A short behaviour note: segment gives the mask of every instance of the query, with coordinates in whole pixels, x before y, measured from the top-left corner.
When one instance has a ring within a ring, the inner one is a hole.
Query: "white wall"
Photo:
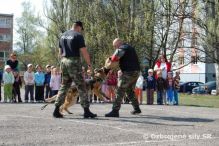
[[[205,83],[206,74],[202,73],[193,74],[191,73],[181,73],[180,76],[181,80],[179,80],[183,82],[192,81],[197,81]]]

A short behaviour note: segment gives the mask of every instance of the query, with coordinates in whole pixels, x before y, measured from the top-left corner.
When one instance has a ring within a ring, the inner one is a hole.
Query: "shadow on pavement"
[[[200,118],[190,118],[174,117],[167,117],[161,116],[145,115],[139,115],[135,117],[132,116],[130,117],[111,118],[100,117],[99,121],[100,120],[107,120],[105,119],[113,121],[130,122],[144,124],[162,125],[175,126],[195,126],[191,124],[184,124],[180,123],[176,124],[172,124],[160,122],[151,122],[146,120],[149,119],[153,119],[169,121],[180,122],[186,122],[197,123],[201,122],[202,123],[212,122],[216,121],[212,119]],[[134,120],[135,119],[137,120]]]
[[[188,104],[186,105],[182,104],[179,106],[184,106],[197,107],[203,107],[210,108],[214,108],[214,106],[210,106],[202,105],[198,105]]]

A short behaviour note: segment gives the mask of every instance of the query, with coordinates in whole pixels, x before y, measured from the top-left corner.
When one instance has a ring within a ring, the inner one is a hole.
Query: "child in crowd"
[[[9,102],[12,102],[12,92],[14,80],[14,76],[11,70],[11,67],[8,65],[5,66],[5,71],[3,75],[4,89],[4,102],[7,102],[9,99]]]
[[[166,80],[162,78],[162,73],[161,71],[157,71],[157,78],[156,83],[157,97],[157,103],[158,105],[162,105],[164,101],[165,105],[166,103],[166,96],[164,96],[165,92],[164,92],[166,89]]]
[[[146,78],[147,88],[146,86],[147,92],[147,104],[152,105],[154,101],[154,92],[156,85],[156,81],[153,75],[153,69],[149,69],[148,72],[148,77]]]
[[[174,81],[172,73],[173,74],[172,72],[168,72],[167,78],[166,83],[167,81],[167,101],[168,103],[167,104],[173,105],[174,101],[173,95],[174,87]]]
[[[56,95],[57,94],[59,89],[60,89],[61,83],[61,76],[57,68],[54,67],[52,70],[51,78],[50,83],[50,87],[52,92],[52,96]]]
[[[39,65],[37,65],[36,68],[37,72],[35,74],[35,98],[36,102],[43,102],[44,100],[44,86],[45,76],[43,72],[42,71],[42,67]]]
[[[87,72],[86,71],[84,75],[85,75],[84,79],[85,77],[85,82],[89,83],[88,82],[92,80],[93,80],[92,73],[92,71],[88,69]],[[88,92],[89,101],[92,103],[92,102],[93,98],[92,100],[93,96],[93,93],[92,92]]]
[[[178,101],[178,92],[180,88],[180,83],[179,85],[180,81],[180,72],[178,71],[177,70],[174,78],[174,98],[175,102],[174,105],[178,105],[179,104]]]
[[[111,70],[110,70],[107,76],[107,81],[106,79],[108,90],[109,96],[108,96],[112,102],[115,100],[115,91],[117,84],[117,73],[115,71]]]
[[[29,96],[30,93],[30,102],[32,102],[33,104],[34,100],[34,95],[33,97],[34,92],[34,88],[35,78],[33,70],[33,66],[32,64],[28,64],[27,66],[27,70],[24,74],[25,91],[25,103],[27,103],[29,99],[28,95]]]
[[[14,102],[18,102],[21,103],[22,102],[21,97],[20,89],[22,85],[21,76],[20,78],[19,72],[15,70],[13,73],[14,75],[15,80],[13,86],[13,98]],[[17,96],[17,101],[16,99]]]
[[[143,78],[141,71],[138,79],[136,83],[135,93],[138,100],[139,104],[142,104],[142,99],[143,95],[142,90],[143,90],[144,76]]]
[[[51,72],[51,66],[50,65],[46,65],[46,69],[45,80],[45,86],[46,90],[45,99],[51,97],[52,95],[51,89],[50,86]]]

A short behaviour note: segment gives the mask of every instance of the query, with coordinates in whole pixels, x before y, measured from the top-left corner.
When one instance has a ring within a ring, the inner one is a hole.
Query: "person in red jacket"
[[[154,70],[156,72],[160,71],[161,72],[161,76],[165,81],[167,78],[168,71],[169,73],[171,70],[171,63],[167,61],[166,57],[163,55],[161,55],[157,61],[155,65]],[[164,90],[164,92],[163,103],[166,104],[166,90]],[[157,73],[155,77],[156,79],[158,78]]]
[[[155,70],[156,72],[160,70],[162,73],[162,78],[165,79],[167,78],[167,73],[171,71],[171,63],[167,61],[166,57],[163,55],[161,55],[157,61],[154,68],[154,72]]]

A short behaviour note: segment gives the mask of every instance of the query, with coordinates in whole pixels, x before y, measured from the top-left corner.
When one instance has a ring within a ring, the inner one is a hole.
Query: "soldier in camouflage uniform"
[[[81,105],[84,109],[84,118],[94,118],[98,115],[92,113],[89,109],[89,105],[88,94],[86,88],[85,83],[82,76],[82,67],[80,59],[80,51],[88,66],[88,68],[91,70],[90,58],[85,45],[84,38],[80,33],[83,29],[83,27],[82,22],[78,21],[73,24],[73,25],[72,29],[67,31],[63,33],[60,39],[59,44],[61,59],[62,81],[61,87],[58,93],[57,98],[55,104],[55,109],[52,115],[56,118],[62,118],[63,116],[59,111],[59,107],[64,103],[66,94],[68,89],[70,88],[73,81],[74,81],[77,87],[81,101]]]
[[[118,83],[118,88],[116,94],[116,99],[114,103],[113,104],[112,111],[105,115],[107,117],[119,117],[119,112],[121,105],[122,100],[125,95],[126,92],[127,94],[127,96],[130,100],[134,109],[135,110],[131,111],[131,114],[140,114],[141,112],[137,98],[135,96],[134,91],[137,79],[138,79],[140,70],[140,66],[136,52],[134,48],[127,44],[125,44],[118,38],[117,38],[113,41],[113,45],[116,50],[111,58],[112,63],[113,62],[115,62],[119,61],[119,65],[122,72],[122,76],[119,78]]]

